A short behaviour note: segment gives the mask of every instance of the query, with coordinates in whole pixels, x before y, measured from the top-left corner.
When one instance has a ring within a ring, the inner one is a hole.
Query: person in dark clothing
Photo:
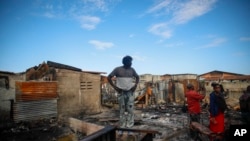
[[[244,121],[249,124],[250,124],[250,85],[249,85],[246,90],[239,99],[241,114],[243,121]]]
[[[213,87],[214,91],[210,94],[210,105],[209,109],[210,115],[210,120],[209,127],[211,131],[219,135],[223,133],[224,133],[225,129],[224,125],[224,121],[225,117],[224,116],[224,112],[226,108],[226,105],[223,94],[221,92],[221,88],[220,84],[214,84]],[[216,137],[218,140],[222,140],[222,136],[218,136]]]

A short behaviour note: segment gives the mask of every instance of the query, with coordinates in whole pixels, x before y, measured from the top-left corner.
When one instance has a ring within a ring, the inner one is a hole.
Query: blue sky
[[[80,68],[87,71],[97,71],[109,73],[116,67],[122,65],[121,59],[126,55],[131,55],[133,58],[133,66],[139,74],[143,74],[147,73],[159,75],[168,74],[179,74],[184,73],[201,74],[215,70],[244,74],[250,74],[250,0],[0,0],[0,47],[1,51],[0,60],[0,71],[22,72],[31,67],[38,65],[44,61],[52,61]]]

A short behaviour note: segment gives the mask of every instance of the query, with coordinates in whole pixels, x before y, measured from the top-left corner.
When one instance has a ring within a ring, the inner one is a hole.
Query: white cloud
[[[89,44],[91,44],[95,46],[95,48],[102,50],[113,47],[115,45],[111,42],[104,42],[96,40],[91,40],[90,39]]]
[[[217,1],[215,0],[192,0],[182,4],[180,2],[180,8],[177,10],[173,12],[173,16],[172,21],[174,24],[182,24],[186,23],[195,18],[201,16],[205,14],[212,9],[213,4]]]
[[[250,41],[250,37],[242,37],[241,36],[240,41]]]
[[[217,47],[226,42],[228,40],[225,38],[216,38],[214,39],[209,43],[201,47],[196,48],[196,49],[207,48]]]
[[[236,53],[232,54],[233,56],[238,57],[245,56],[247,54],[244,52],[234,52]]]
[[[183,43],[179,42],[181,43],[177,43],[167,44],[166,45],[167,48],[171,48],[176,47],[183,46]]]
[[[53,13],[49,12],[45,12],[43,16],[48,18],[52,18],[56,17]]]
[[[214,39],[211,43],[206,45],[206,47],[214,47],[218,46],[227,41],[227,39],[225,38],[218,38]]]
[[[53,10],[53,5],[51,4],[47,4],[46,6],[45,4],[45,9],[52,10]]]
[[[165,22],[157,23],[151,27],[148,31],[154,34],[165,38],[166,39],[171,37],[174,29],[170,29],[169,26],[174,27],[175,27],[180,24],[184,24],[187,23],[192,20],[205,14],[210,11],[217,0],[186,0],[188,1],[184,2],[181,0],[160,0],[159,2],[147,10],[146,13],[153,14],[161,15],[165,16],[162,18],[166,18],[170,19],[168,20],[163,21]]]
[[[166,39],[170,38],[172,35],[172,31],[169,29],[167,24],[165,23],[157,23],[159,24],[155,24],[149,28],[148,32],[152,33],[153,34],[158,35]]]
[[[102,21],[101,20],[99,17],[91,16],[83,16],[79,18],[80,24],[81,22],[81,27],[88,30],[92,30],[96,28],[97,24],[98,24]]]
[[[58,17],[57,13],[55,12],[56,10],[53,6],[53,4],[50,4],[48,3],[44,6],[41,7],[44,9],[44,13],[41,15],[47,18],[54,18]]]
[[[104,14],[110,12],[110,11],[115,5],[121,1],[122,0],[74,0],[74,2],[68,1],[34,1],[34,6],[37,7],[40,14],[33,14],[42,16],[41,15],[47,18],[64,18],[73,19],[80,23],[80,26],[85,29],[90,30],[91,30],[95,29],[97,24],[101,21],[99,17],[87,16],[88,15]]]
[[[145,61],[146,59],[147,58],[142,56],[136,55],[132,55],[132,57],[134,60],[141,61]]]
[[[147,9],[147,13],[153,13],[163,9],[169,5],[171,1],[172,0],[163,0],[165,1],[161,1],[152,7],[148,10]]]
[[[129,38],[133,38],[135,35],[134,34],[130,34],[129,37]]]
[[[121,1],[119,0],[82,0],[83,8],[89,11],[97,11],[108,12],[111,7],[115,4],[117,4],[115,3]]]

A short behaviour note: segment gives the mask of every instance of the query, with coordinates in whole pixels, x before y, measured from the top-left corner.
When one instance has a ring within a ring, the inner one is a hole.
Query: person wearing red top
[[[187,104],[188,110],[190,117],[190,122],[194,121],[199,122],[200,122],[200,116],[201,110],[200,101],[205,98],[205,95],[203,95],[194,90],[194,86],[192,84],[188,84],[187,86],[187,90],[188,90],[185,95],[185,96],[187,99]]]
[[[197,92],[194,90],[194,86],[192,84],[188,84],[187,87],[187,93],[186,91],[185,96],[187,100],[187,106],[189,114],[190,122],[191,125],[191,122],[200,122],[200,117],[201,109],[200,102],[203,98],[204,100],[205,95],[202,95]],[[195,131],[193,131],[190,127],[190,132],[189,132],[192,139],[193,137],[196,141],[196,139],[198,135],[199,134]]]

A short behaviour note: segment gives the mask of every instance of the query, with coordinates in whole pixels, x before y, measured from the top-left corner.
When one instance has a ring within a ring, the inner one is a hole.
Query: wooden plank
[[[104,128],[104,126],[102,126],[95,124],[87,122],[77,119],[73,118],[69,118],[69,124],[71,128],[75,131],[81,132],[82,133],[86,133],[84,134],[89,135],[100,130]]]
[[[129,131],[139,133],[145,133],[156,134],[160,134],[160,132],[153,130],[137,129],[127,128],[117,128],[117,130],[125,131]]]
[[[147,133],[133,133],[132,135],[128,135],[127,132],[125,132],[121,135],[118,135],[118,133],[116,133],[116,140],[119,141],[141,141],[145,136],[146,138]]]
[[[125,128],[117,128],[117,132],[120,131],[122,131],[122,135],[118,135],[118,133],[116,133],[116,139],[119,141],[152,141],[153,139],[153,135],[157,134],[161,134],[158,131],[152,130],[137,129]],[[129,132],[133,133],[130,135],[128,135]]]
[[[114,141],[116,140],[115,136],[116,132],[115,134],[116,127],[114,126],[109,126],[111,125],[107,126],[96,132],[85,137],[83,137],[85,138],[79,141]]]
[[[197,122],[191,122],[191,127],[196,130],[197,130],[201,133],[207,135],[209,135],[213,133],[209,128]]]
[[[109,117],[101,117],[100,116],[99,121],[104,122],[108,121],[112,122],[116,122],[119,121],[119,118]],[[141,119],[137,118],[135,119],[135,123],[137,123],[141,122]]]

